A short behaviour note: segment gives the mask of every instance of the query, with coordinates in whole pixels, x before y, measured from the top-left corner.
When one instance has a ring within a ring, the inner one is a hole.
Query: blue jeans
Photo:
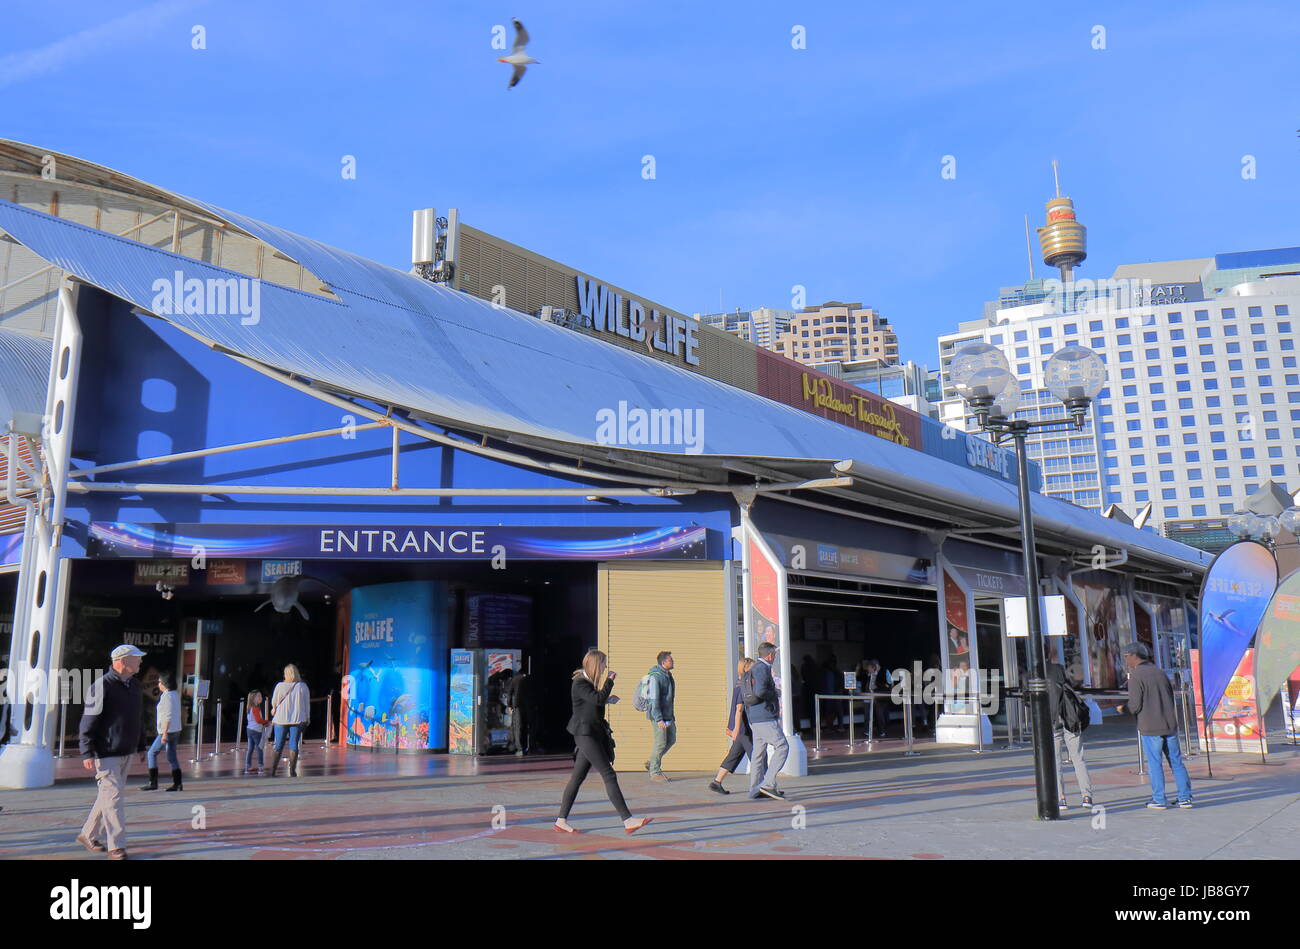
[[[1180,802],[1193,800],[1190,778],[1182,759],[1178,736],[1174,734],[1166,736],[1140,736],[1141,744],[1146,756],[1153,801],[1158,804],[1167,804],[1162,756],[1168,758],[1177,788],[1178,798]]]
[[[263,731],[249,730],[247,734],[248,744],[246,755],[245,770],[252,770],[252,764],[255,753],[257,758],[257,767],[260,769],[264,768],[264,757],[262,743],[264,735]]]
[[[278,760],[286,743],[286,734],[288,737],[288,743],[291,751],[295,752],[299,750],[303,727],[301,724],[287,725],[275,724],[274,729],[274,754]]]
[[[173,770],[181,770],[177,753],[177,744],[180,732],[167,733],[167,742],[164,746],[162,734],[158,734],[147,753],[147,764],[150,769],[157,767],[157,757],[160,750],[165,747],[168,762]]]

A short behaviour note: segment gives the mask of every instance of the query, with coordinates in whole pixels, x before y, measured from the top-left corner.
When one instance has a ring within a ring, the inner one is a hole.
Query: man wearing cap
[[[1166,674],[1152,663],[1150,649],[1144,643],[1134,642],[1124,647],[1124,661],[1129,670],[1128,705],[1119,707],[1119,711],[1128,711],[1136,716],[1140,741],[1146,757],[1152,793],[1148,808],[1162,810],[1168,807],[1162,758],[1167,757],[1177,786],[1179,808],[1193,808],[1191,782],[1182,758],[1177,732],[1177,724],[1172,687]]]
[[[127,859],[123,793],[131,754],[143,752],[145,747],[142,718],[144,691],[135,677],[145,653],[131,645],[122,644],[111,652],[112,668],[92,684],[80,725],[80,750],[85,769],[95,772],[99,792],[90,814],[77,839],[86,849],[97,852],[107,851],[110,859]],[[96,835],[102,825],[107,843]]]

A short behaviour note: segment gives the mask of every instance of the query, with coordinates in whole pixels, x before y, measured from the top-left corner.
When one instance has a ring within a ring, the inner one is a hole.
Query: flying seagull
[[[510,55],[499,59],[498,62],[511,64],[513,68],[511,79],[508,88],[512,88],[519,83],[529,64],[538,64],[538,61],[528,56],[526,49],[530,36],[518,18],[513,18],[512,22],[516,31],[515,42]]]

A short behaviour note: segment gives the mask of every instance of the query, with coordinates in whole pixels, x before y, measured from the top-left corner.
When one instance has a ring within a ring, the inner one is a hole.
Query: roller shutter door
[[[677,742],[664,759],[664,771],[716,771],[730,744],[723,733],[735,670],[728,670],[726,573],[723,562],[679,564],[626,562],[601,564],[598,573],[599,643],[618,675],[615,693],[622,700],[607,709],[616,742],[615,770],[641,772],[651,749],[651,726],[644,713],[637,712],[631,704],[637,682],[654,664],[660,650],[672,651],[675,663]]]

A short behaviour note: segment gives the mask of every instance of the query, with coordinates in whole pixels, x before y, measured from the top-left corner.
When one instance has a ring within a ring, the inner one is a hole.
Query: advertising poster
[[[450,697],[448,711],[448,751],[454,754],[474,754],[475,653],[467,649],[453,649],[450,655]]]
[[[1124,680],[1124,671],[1121,652],[1123,644],[1133,641],[1135,637],[1130,622],[1131,613],[1125,600],[1122,577],[1106,571],[1092,571],[1072,577],[1073,590],[1084,610],[1084,628],[1091,681],[1084,684],[1097,689],[1120,689]]]
[[[443,748],[447,724],[445,675],[442,660],[447,648],[446,590],[444,585],[427,580],[360,587],[352,589],[349,633],[346,732],[349,746],[379,749],[434,750]]]
[[[1293,743],[1300,741],[1300,667],[1297,667],[1283,686],[1279,691],[1279,695],[1283,708],[1283,719],[1286,737]]]
[[[1266,753],[1267,745],[1262,718],[1260,714],[1254,673],[1254,651],[1248,649],[1239,661],[1213,713],[1210,728],[1210,750],[1216,752],[1229,752]],[[1205,740],[1204,708],[1200,674],[1200,650],[1191,650],[1198,733],[1201,741]]]
[[[1274,696],[1286,687],[1288,680],[1300,665],[1300,573],[1292,573],[1285,578],[1274,593],[1259,627],[1256,645],[1256,674],[1262,705],[1261,714],[1266,714]]]
[[[1242,541],[1229,546],[1214,558],[1203,582],[1200,599],[1201,637],[1199,654],[1201,665],[1196,678],[1204,693],[1204,699],[1211,716],[1224,694],[1257,630],[1277,587],[1277,564],[1270,550],[1262,544],[1251,541]]]
[[[944,688],[948,711],[957,714],[972,714],[976,707],[970,699],[979,692],[975,672],[977,660],[972,642],[970,617],[972,612],[969,595],[946,566],[942,569],[945,610],[945,624],[947,633],[944,644],[945,680]]]
[[[776,569],[758,544],[752,538],[749,542],[751,603],[750,627],[754,632],[754,649],[763,642],[779,644],[779,589]]]
[[[208,586],[221,585],[244,585],[246,581],[245,561],[230,559],[216,559],[209,561],[206,577]]]

